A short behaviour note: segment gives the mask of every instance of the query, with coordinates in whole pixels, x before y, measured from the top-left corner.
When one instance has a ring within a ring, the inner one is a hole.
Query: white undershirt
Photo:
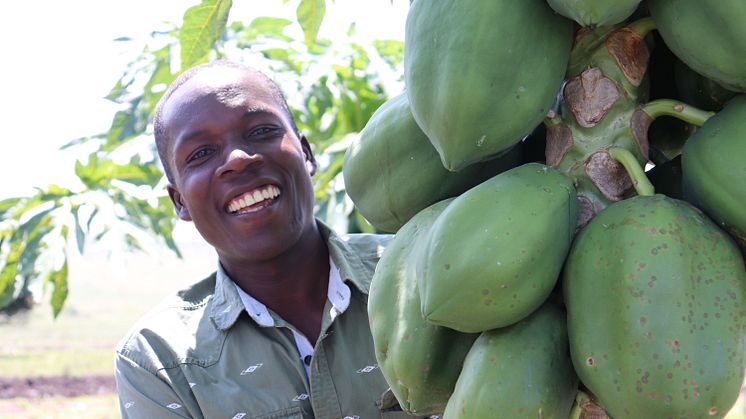
[[[333,321],[335,317],[345,311],[349,307],[351,292],[349,286],[344,283],[341,278],[338,269],[330,257],[330,267],[328,289],[327,296],[332,306],[330,313],[331,320]],[[258,325],[262,327],[274,327],[275,323],[266,306],[251,296],[243,290],[234,282],[235,286],[247,312]],[[304,366],[308,377],[310,377],[310,367],[313,354],[314,345],[311,344],[307,337],[290,327],[299,353],[300,359]]]

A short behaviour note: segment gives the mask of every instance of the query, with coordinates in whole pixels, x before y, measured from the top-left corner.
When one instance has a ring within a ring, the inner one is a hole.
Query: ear
[[[180,219],[187,221],[192,221],[192,219],[187,208],[184,203],[181,195],[175,187],[169,185],[167,188],[170,197],[175,208],[176,212]]]
[[[313,154],[309,143],[305,135],[301,135],[300,138],[301,144],[305,157],[307,170],[310,176],[313,176],[316,172],[317,167],[317,163]]]

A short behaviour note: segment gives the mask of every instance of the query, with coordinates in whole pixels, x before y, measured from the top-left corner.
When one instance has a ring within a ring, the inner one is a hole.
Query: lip
[[[239,215],[254,212],[249,209],[253,209],[257,210],[268,206],[275,202],[278,197],[282,194],[282,190],[279,185],[273,182],[266,182],[250,188],[243,188],[239,191],[234,191],[228,195],[232,197],[227,200],[223,206],[225,212],[232,215]]]

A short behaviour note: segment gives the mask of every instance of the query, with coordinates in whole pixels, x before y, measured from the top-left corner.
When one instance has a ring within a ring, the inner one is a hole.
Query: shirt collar
[[[330,270],[327,297],[332,305],[332,310],[331,314],[332,318],[346,310],[350,302],[351,290],[341,279],[338,269],[330,257]],[[268,309],[265,305],[254,298],[242,289],[234,282],[235,289],[239,296],[248,314],[259,326],[266,327],[271,327],[275,326],[275,322]],[[223,270],[223,275],[227,275]]]

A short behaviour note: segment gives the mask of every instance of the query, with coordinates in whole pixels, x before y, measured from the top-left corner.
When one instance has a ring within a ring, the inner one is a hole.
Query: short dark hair
[[[282,111],[285,112],[293,130],[299,135],[298,129],[291,111],[284,96],[279,87],[274,81],[265,74],[253,68],[237,62],[226,60],[216,60],[210,62],[198,65],[187,70],[177,77],[177,79],[170,85],[157,104],[153,121],[155,142],[158,155],[169,183],[174,184],[174,180],[172,170],[168,163],[168,140],[163,119],[163,109],[166,103],[175,92],[176,90],[202,71],[211,68],[222,67],[233,68],[248,72],[258,76],[266,82],[272,96],[280,106]]]

